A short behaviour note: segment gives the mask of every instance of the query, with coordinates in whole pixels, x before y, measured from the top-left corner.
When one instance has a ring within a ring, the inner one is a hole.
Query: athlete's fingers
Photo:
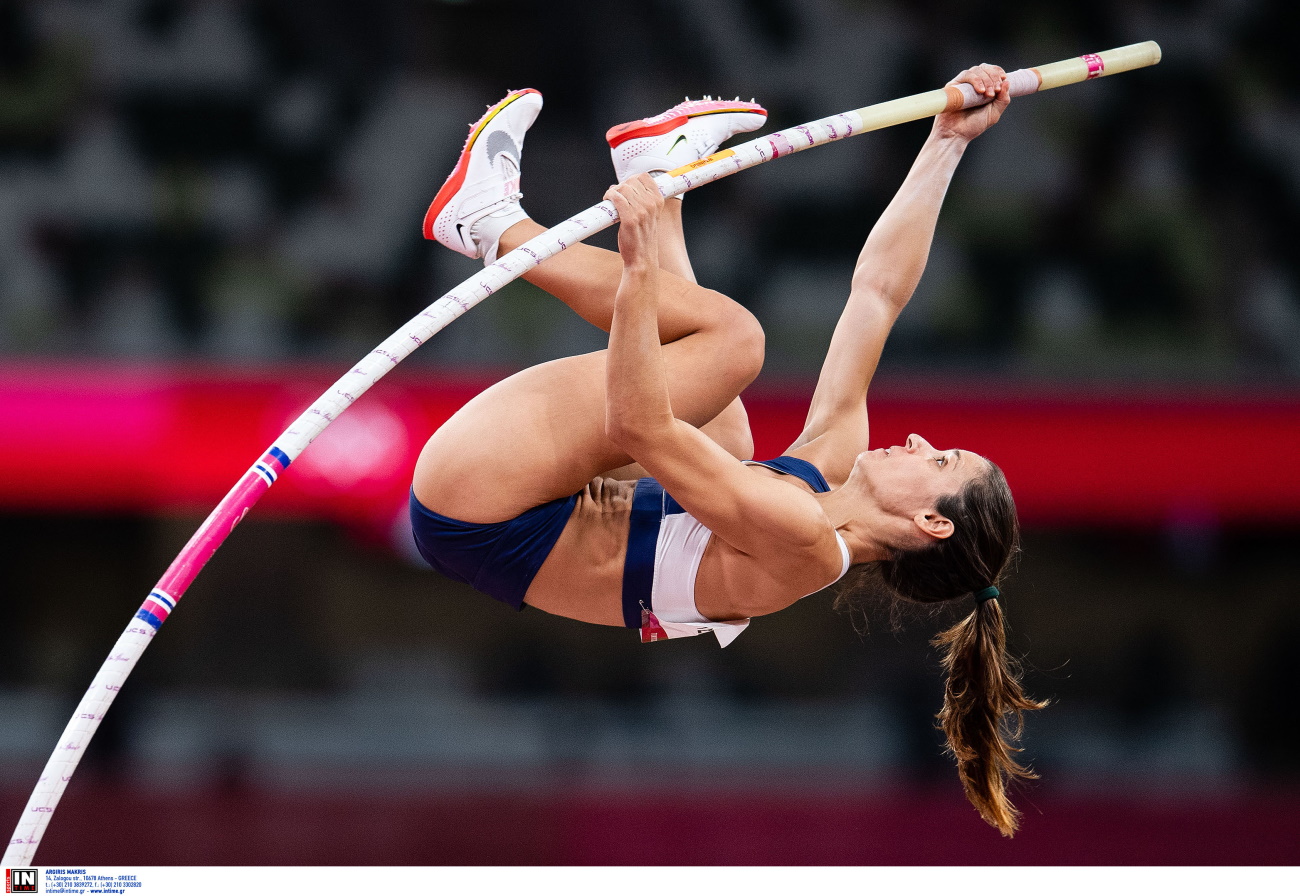
[[[985,92],[989,97],[995,96],[1001,83],[1005,81],[1006,74],[1004,70],[999,66],[987,63],[983,63],[975,68],[983,75],[986,80],[987,86]]]
[[[968,83],[975,89],[977,93],[984,93],[984,87],[981,81],[979,74],[975,68],[969,68],[962,71],[949,82],[947,86],[954,86],[963,83]]]
[[[986,72],[978,66],[974,66],[965,70],[958,76],[957,80],[966,82],[972,86],[978,94],[985,95],[989,95],[990,84],[990,80]]]
[[[996,113],[999,117],[1002,112],[1009,104],[1011,100],[1010,85],[1009,81],[1005,80],[1000,83],[998,92],[993,103],[996,109]]]
[[[996,95],[999,84],[1005,80],[1005,72],[1000,66],[984,63],[964,70],[949,82],[949,86],[964,83],[970,84],[977,93],[991,98]]]
[[[631,180],[623,183],[612,185],[606,193],[606,197],[612,201],[621,201],[625,203],[629,203],[635,198],[637,191],[636,186]]]
[[[658,186],[654,180],[649,174],[643,173],[633,179],[638,191],[638,195],[645,203],[648,209],[656,210],[663,204],[663,198]]]
[[[639,175],[622,183],[611,186],[604,197],[615,204],[621,219],[626,220],[656,213],[663,202],[663,198],[650,175]]]
[[[604,195],[604,199],[613,203],[619,212],[621,219],[623,216],[623,212],[629,202],[620,190],[620,185],[614,185],[609,188]]]

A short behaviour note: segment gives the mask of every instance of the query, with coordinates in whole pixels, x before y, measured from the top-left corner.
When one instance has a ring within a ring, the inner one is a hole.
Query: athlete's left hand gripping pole
[[[136,613],[84,695],[46,765],[5,852],[4,867],[29,866],[54,811],[90,739],[140,656],[203,566],[276,479],[335,418],[420,345],[466,311],[543,261],[615,223],[618,214],[607,200],[584,211],[523,244],[437,300],[377,347],[310,406],[242,477],[195,533]],[[968,91],[946,88],[866,107],[760,137],[655,178],[665,196],[674,196],[739,171],[804,149],[885,127],[988,101]],[[1159,47],[1149,42],[1011,73],[1014,96],[1154,64],[1160,57]]]

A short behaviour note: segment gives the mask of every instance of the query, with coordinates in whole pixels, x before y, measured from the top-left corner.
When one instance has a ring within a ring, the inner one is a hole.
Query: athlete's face
[[[879,508],[893,515],[910,519],[933,510],[941,497],[959,492],[972,479],[983,473],[988,468],[988,461],[974,453],[957,449],[939,450],[919,435],[911,434],[903,445],[865,451],[856,458],[853,475],[861,478],[867,493]]]

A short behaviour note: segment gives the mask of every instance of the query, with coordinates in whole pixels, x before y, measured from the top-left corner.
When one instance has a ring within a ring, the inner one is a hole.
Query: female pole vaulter
[[[947,186],[969,142],[997,122],[1011,101],[1004,71],[984,64],[956,77],[993,102],[969,110],[941,113],[904,183],[869,235],[854,268],[851,291],[831,341],[801,434],[780,458],[754,463],[747,416],[738,396],[762,368],[765,338],[757,320],[739,304],[695,282],[685,244],[679,200],[664,200],[649,174],[674,169],[713,153],[725,139],[761,126],[767,115],[757,104],[708,100],[683,103],[658,116],[621,125],[608,132],[619,183],[605,194],[619,212],[618,254],[579,243],[523,275],[609,334],[608,349],[545,363],[514,374],[475,397],[433,434],[417,461],[410,502],[416,545],[433,568],[516,608],[526,605],[584,622],[641,629],[644,641],[713,631],[724,647],[755,617],[773,613],[854,573],[904,600],[929,603],[974,598],[971,614],[938,637],[948,677],[940,720],[968,798],[988,823],[1011,836],[1019,819],[1005,792],[1010,779],[1033,775],[1014,758],[1022,713],[1046,705],[1025,696],[1007,647],[998,584],[1018,544],[1018,517],[1004,476],[992,462],[970,451],[936,448],[916,434],[900,445],[870,449],[866,395],[889,331],[920,281]],[[424,235],[486,264],[544,231],[520,206],[520,162],[524,137],[543,105],[537,90],[512,91],[472,127],[460,160],[426,214]]]

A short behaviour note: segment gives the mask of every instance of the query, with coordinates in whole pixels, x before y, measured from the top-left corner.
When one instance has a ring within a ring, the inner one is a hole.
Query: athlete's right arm
[[[937,116],[933,129],[902,185],[868,236],[854,268],[850,295],[833,334],[801,436],[793,448],[818,440],[845,443],[841,452],[834,446],[823,446],[819,460],[832,467],[825,455],[843,456],[851,466],[853,456],[867,446],[866,396],[890,329],[916,289],[926,265],[939,213],[953,174],[969,141],[995,123],[1010,99],[1001,68],[980,65],[959,75],[952,83],[967,82],[983,93],[994,92],[995,101],[979,108]]]

